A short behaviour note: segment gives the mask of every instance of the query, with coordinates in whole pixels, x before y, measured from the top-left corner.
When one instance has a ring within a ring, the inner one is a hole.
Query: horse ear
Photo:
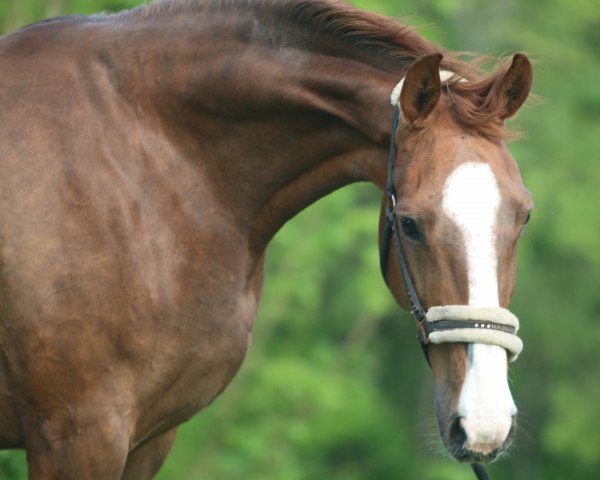
[[[517,53],[513,57],[511,65],[501,80],[496,94],[501,96],[505,100],[501,103],[505,104],[504,111],[501,115],[501,119],[505,119],[514,115],[523,104],[529,95],[532,83],[532,69],[531,64],[527,56],[521,53]]]
[[[443,55],[438,53],[426,55],[416,60],[409,68],[404,79],[399,101],[404,120],[409,124],[420,118],[426,118],[431,112],[438,102],[441,92],[441,85],[439,69]]]

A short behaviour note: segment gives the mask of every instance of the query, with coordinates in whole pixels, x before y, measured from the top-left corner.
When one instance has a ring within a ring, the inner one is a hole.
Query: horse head
[[[515,435],[517,410],[507,382],[508,361],[516,358],[522,345],[516,334],[518,321],[506,308],[512,295],[515,281],[515,260],[519,238],[532,209],[531,196],[524,186],[517,166],[506,147],[504,121],[516,113],[528,96],[532,77],[531,66],[526,56],[518,54],[490,75],[468,78],[440,69],[442,54],[426,55],[414,62],[392,95],[392,102],[398,109],[398,123],[393,135],[388,184],[388,198],[384,200],[381,219],[397,222],[395,236],[401,250],[397,259],[390,244],[382,250],[384,277],[399,304],[414,313],[415,302],[422,304],[423,318],[417,317],[422,339],[435,380],[435,403],[439,430],[445,446],[457,460],[468,462],[490,462],[509,446]],[[404,257],[410,288],[403,279],[400,255]],[[444,321],[449,330],[432,333]],[[381,236],[385,237],[386,221],[381,221]],[[412,288],[418,300],[410,298]]]

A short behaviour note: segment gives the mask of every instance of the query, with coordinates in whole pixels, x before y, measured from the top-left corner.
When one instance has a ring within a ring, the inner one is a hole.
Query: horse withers
[[[35,24],[0,38],[0,263],[0,447],[26,449],[30,479],[142,479],[154,476],[169,451],[177,426],[212,402],[233,378],[243,360],[259,305],[266,247],[283,223],[318,199],[351,182],[370,181],[385,191],[388,174],[395,193],[393,206],[385,194],[381,216],[397,223],[393,243],[403,251],[404,276],[395,255],[386,255],[386,282],[400,304],[411,309],[404,278],[408,276],[426,314],[419,323],[436,383],[436,406],[441,435],[450,452],[462,462],[491,461],[508,446],[514,434],[516,409],[506,380],[509,343],[488,333],[473,333],[481,324],[498,326],[513,290],[517,241],[532,204],[506,146],[504,120],[515,113],[528,95],[532,71],[526,57],[519,54],[489,75],[428,41],[406,26],[333,0],[197,0],[159,0],[126,13],[88,17],[66,17]],[[456,321],[462,328],[433,332]],[[387,165],[390,140],[394,147],[390,170]],[[399,124],[389,139],[395,110]]]

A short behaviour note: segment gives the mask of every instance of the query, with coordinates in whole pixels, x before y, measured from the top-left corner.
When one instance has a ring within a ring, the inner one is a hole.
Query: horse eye
[[[525,225],[530,221],[531,216],[531,212],[529,212],[524,222],[524,226]]]
[[[414,241],[422,241],[422,236],[419,230],[415,221],[411,218],[406,217],[402,217],[400,220],[402,232],[410,239]]]

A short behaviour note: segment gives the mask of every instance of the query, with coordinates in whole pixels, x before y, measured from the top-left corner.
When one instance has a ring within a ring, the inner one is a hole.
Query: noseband
[[[387,283],[387,264],[391,238],[393,237],[397,259],[404,287],[410,304],[411,312],[415,319],[418,327],[418,338],[427,361],[430,365],[428,349],[430,343],[481,343],[501,346],[507,350],[509,360],[514,361],[523,348],[522,340],[516,335],[519,325],[518,318],[505,308],[480,308],[463,305],[434,306],[425,311],[419,299],[411,277],[402,243],[396,210],[396,191],[393,181],[393,177],[396,155],[395,139],[400,116],[400,107],[396,104],[389,151],[386,192],[387,200],[385,221],[380,248],[380,266],[383,277]],[[483,466],[476,464],[471,465],[479,480],[484,480],[488,478]]]

